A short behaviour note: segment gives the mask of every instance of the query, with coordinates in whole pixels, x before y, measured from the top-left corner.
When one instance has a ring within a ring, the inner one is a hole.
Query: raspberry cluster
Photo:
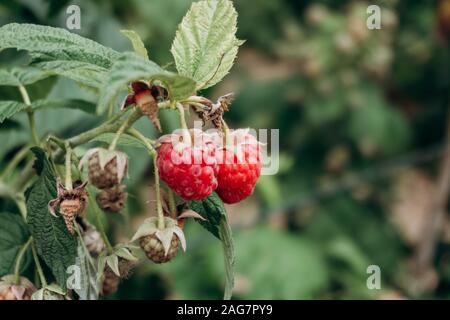
[[[258,140],[245,130],[241,129],[233,132],[227,136],[226,143],[199,130],[190,130],[188,135],[179,133],[175,133],[163,136],[159,141],[157,163],[161,179],[176,193],[185,200],[200,200],[207,197],[215,190],[223,201],[230,204],[239,202],[252,194],[261,171],[260,150]]]

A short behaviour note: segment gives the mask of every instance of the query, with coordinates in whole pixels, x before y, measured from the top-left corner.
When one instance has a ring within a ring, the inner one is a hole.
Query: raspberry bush
[[[63,29],[37,25],[11,23],[0,28],[0,50],[13,49],[27,52],[30,58],[29,65],[0,70],[0,85],[16,87],[21,100],[0,101],[0,122],[12,121],[23,113],[28,117],[30,141],[13,159],[0,176],[0,192],[14,204],[8,213],[0,214],[1,243],[0,248],[0,299],[94,299],[113,293],[139,263],[164,263],[176,258],[180,248],[185,250],[189,243],[183,232],[186,217],[193,218],[223,242],[225,261],[225,299],[230,299],[233,286],[233,243],[223,202],[236,203],[251,195],[261,171],[259,142],[244,130],[231,131],[225,122],[224,114],[230,107],[232,94],[224,95],[216,103],[201,95],[202,90],[219,83],[233,65],[239,47],[244,42],[235,37],[237,14],[230,0],[204,0],[193,4],[177,30],[171,50],[176,69],[168,70],[151,61],[143,43],[135,31],[121,31],[132,43],[135,52],[119,52]],[[139,160],[129,156],[122,147],[144,148],[153,159],[155,215],[146,219],[129,241],[113,244],[108,236],[109,215],[124,211],[129,200],[127,185],[129,171]],[[75,136],[59,135],[54,132],[39,133],[35,115],[45,108],[77,108],[97,116],[99,124],[88,128],[83,123]],[[83,88],[94,92],[97,100],[90,102],[71,99],[50,99],[32,100],[28,90],[30,86],[53,77],[65,77],[75,81]],[[179,113],[179,130],[169,133],[158,115],[161,110]],[[155,129],[156,135],[149,138],[133,126],[142,118],[147,118],[146,125]],[[204,129],[190,129],[187,123],[197,116],[203,121]],[[38,277],[26,279],[23,273],[33,268]],[[17,165],[24,161],[29,161],[24,170],[18,174]],[[70,274],[73,268],[80,270],[80,280]],[[207,133],[205,126],[218,129],[214,134]]]

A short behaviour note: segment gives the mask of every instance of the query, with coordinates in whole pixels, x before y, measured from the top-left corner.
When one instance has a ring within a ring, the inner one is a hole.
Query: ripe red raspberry
[[[229,134],[229,141],[227,145],[217,149],[216,156],[219,167],[219,171],[217,176],[218,184],[217,192],[220,198],[226,203],[230,204],[239,202],[252,194],[257,181],[260,175],[261,169],[260,152],[259,143],[254,136],[248,133],[248,130],[239,129]]]
[[[218,183],[216,178],[217,170],[217,165],[215,157],[215,144],[211,138],[200,130],[189,130],[189,136],[183,137],[183,134],[177,133],[163,136],[159,141],[161,145],[158,150],[157,164],[161,179],[180,196],[186,200],[199,200],[209,196],[217,187]]]

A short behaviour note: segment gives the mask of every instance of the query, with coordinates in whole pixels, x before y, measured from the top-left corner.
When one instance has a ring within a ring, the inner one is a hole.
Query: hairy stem
[[[14,189],[18,191],[18,192],[22,192],[28,184],[29,183],[31,178],[34,176],[35,172],[34,167],[33,169],[34,160],[32,160],[27,163],[25,167],[22,171],[19,177],[15,183]]]
[[[225,281],[224,300],[230,300],[232,296],[232,293],[234,285],[234,247],[232,238],[231,229],[228,223],[227,218],[222,218],[219,227],[219,233],[223,248],[224,254],[225,276]]]
[[[32,237],[30,237],[26,243],[23,246],[19,252],[16,259],[14,272],[15,278],[15,283],[19,285],[20,283],[20,269],[22,262],[24,256],[26,252],[32,241]]]
[[[39,136],[36,129],[34,117],[34,112],[31,106],[31,101],[27,91],[25,87],[21,85],[20,84],[19,89],[19,90],[22,96],[24,103],[28,106],[26,110],[27,112],[28,120],[30,128],[32,139],[35,144],[39,146],[40,142]]]
[[[14,200],[24,221],[26,224],[27,222],[27,210],[25,201],[25,197],[22,193],[18,193],[14,195]]]
[[[90,130],[84,132],[80,134],[66,140],[72,148],[88,142],[99,135],[103,133],[110,132],[116,132],[122,125],[123,121],[120,121],[121,116],[125,113],[122,112],[117,115],[112,117],[110,120],[99,126]],[[128,119],[129,125],[130,126],[139,119],[143,115],[139,109],[135,109]],[[55,160],[60,160],[63,154],[63,150],[58,150],[54,156]]]
[[[180,125],[182,129],[183,141],[185,143],[189,145],[192,143],[185,117],[185,111],[183,106],[181,103],[177,103],[176,106],[178,110],[180,119]]]
[[[87,258],[90,265],[95,269],[98,268],[93,260],[91,255],[86,245],[79,227],[78,223],[76,223],[75,226],[76,231],[78,235],[80,243],[81,244]]]
[[[148,138],[147,138],[140,132],[134,128],[129,128],[127,131],[127,133],[141,141],[147,148],[149,152],[152,156],[156,156],[156,151],[153,145],[154,143],[154,141]]]
[[[26,157],[29,151],[30,147],[30,145],[26,145],[20,149],[14,156],[10,161],[7,166],[4,170],[0,177],[0,180],[4,181],[6,179],[10,176],[19,163]]]
[[[72,190],[73,186],[72,182],[71,169],[72,149],[68,143],[66,143],[66,147],[65,164],[65,186],[67,190]]]
[[[52,135],[49,135],[47,139],[47,141],[55,143],[57,146],[63,150],[65,150],[66,147],[65,142],[64,140]]]
[[[154,167],[155,182],[156,202],[158,218],[158,229],[164,229],[165,225],[163,212],[162,207],[160,189],[160,185],[159,172],[157,164],[157,153],[155,149],[148,139],[144,135],[134,128],[130,128],[128,131],[129,134],[135,137],[144,143],[153,159]]]
[[[172,218],[177,219],[177,210],[176,205],[174,192],[169,188],[168,196],[169,202],[169,207],[172,217]]]
[[[42,267],[40,263],[36,248],[36,246],[34,240],[33,240],[31,248],[32,248],[32,253],[33,257],[39,277],[41,284],[43,287],[47,286],[47,281],[46,281]]]
[[[185,113],[183,105],[179,103],[176,104],[178,105],[176,105],[179,112],[180,120],[180,125],[182,129],[188,129],[185,118]]]
[[[424,274],[426,270],[432,266],[435,255],[437,241],[441,231],[446,212],[446,208],[450,191],[450,114],[449,112],[447,119],[446,143],[439,170],[437,185],[437,190],[434,195],[434,197],[429,209],[429,216],[427,220],[427,223],[424,228],[424,234],[423,241],[418,245],[416,253],[417,272]]]
[[[160,187],[159,171],[157,163],[157,159],[155,156],[153,160],[154,166],[155,186],[156,199],[156,203],[158,218],[158,228],[163,230],[165,226],[164,217],[161,200]]]
[[[115,136],[109,147],[110,152],[111,151],[115,149],[118,141],[123,132],[130,126],[130,121],[133,117],[133,114],[131,114],[122,124],[117,131]]]
[[[224,144],[226,147],[229,143],[232,144],[232,142],[230,136],[229,128],[227,124],[224,119],[221,119],[222,125],[223,125],[224,139]]]

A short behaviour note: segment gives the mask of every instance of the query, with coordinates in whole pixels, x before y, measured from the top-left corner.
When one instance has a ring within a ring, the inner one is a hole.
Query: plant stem
[[[34,113],[31,104],[30,98],[26,89],[24,86],[21,85],[18,87],[23,99],[24,103],[28,106],[26,112],[27,110],[27,114],[32,138],[35,144],[39,146],[40,142],[39,136],[36,129],[34,118]]]
[[[54,143],[60,148],[63,150],[65,150],[66,147],[65,142],[64,140],[52,135],[49,135],[47,139],[47,141],[53,142]]]
[[[79,227],[78,223],[76,223],[75,226],[76,231],[79,237],[79,240],[82,246],[89,263],[94,269],[96,269],[96,265],[93,260],[91,255],[89,252],[85,243]]]
[[[31,145],[26,145],[20,149],[14,156],[8,164],[7,166],[1,175],[0,178],[3,181],[8,178],[20,162],[22,160],[27,156],[30,146]]]
[[[132,113],[122,124],[117,131],[115,136],[109,147],[110,152],[111,151],[114,150],[121,135],[130,125],[130,120],[132,119],[133,115]]]
[[[165,227],[164,216],[162,208],[161,198],[160,189],[160,185],[159,172],[157,162],[157,157],[154,157],[153,161],[154,165],[155,184],[156,202],[158,218],[158,228],[162,230]]]
[[[169,202],[169,207],[172,217],[172,218],[177,219],[177,210],[176,205],[174,192],[169,188],[168,196]]]
[[[445,217],[448,200],[450,193],[450,111],[447,117],[446,142],[444,152],[440,163],[439,172],[436,184],[436,191],[433,195],[433,200],[429,205],[429,215],[425,225],[424,226],[423,240],[418,244],[415,257],[417,273],[422,275],[426,273],[428,269],[432,267],[436,252],[436,246],[440,233],[442,230]]]
[[[130,128],[128,131],[129,134],[135,137],[144,143],[148,149],[151,156],[153,156],[153,160],[155,176],[155,184],[156,202],[158,218],[158,228],[163,230],[165,226],[164,217],[161,200],[160,187],[159,172],[157,164],[157,153],[155,149],[144,135],[134,128]]]
[[[221,120],[223,126],[224,138],[224,145],[227,146],[229,142],[231,144],[232,142],[230,137],[229,128],[227,124],[223,118]]]
[[[232,293],[234,285],[234,247],[232,238],[231,229],[229,225],[226,217],[221,219],[219,227],[219,233],[223,248],[224,254],[225,276],[225,281],[224,300],[230,300],[232,296]]]
[[[26,224],[27,222],[27,210],[26,206],[25,199],[24,195],[22,193],[18,193],[14,195],[14,200],[24,221]]]
[[[179,112],[180,120],[180,125],[182,129],[183,141],[183,143],[190,145],[192,144],[191,137],[189,133],[185,117],[185,113],[183,105],[181,103],[177,103],[176,106]]]
[[[147,138],[143,135],[143,134],[134,128],[129,128],[127,131],[127,133],[140,140],[147,148],[150,154],[154,157],[156,157],[156,151],[152,144],[154,142]]]
[[[185,114],[183,105],[179,103],[177,103],[176,106],[179,112],[180,120],[180,125],[182,129],[188,129],[185,118]]]
[[[65,147],[66,151],[65,162],[65,186],[67,190],[72,190],[73,187],[71,173],[71,158],[72,150],[69,144],[67,142]]]
[[[72,148],[77,146],[88,142],[99,135],[103,133],[110,132],[116,132],[120,127],[122,125],[122,121],[120,121],[120,117],[124,114],[120,112],[118,115],[114,116],[110,120],[99,126],[75,136],[66,140]],[[143,115],[139,109],[135,109],[130,116],[128,120],[130,126],[139,119]],[[60,160],[63,154],[62,149],[55,153],[54,157],[56,161]]]
[[[113,107],[114,107],[113,103],[110,103],[108,107],[107,116],[109,118],[111,118],[113,114],[113,110],[114,112]]]
[[[32,237],[31,236],[21,249],[18,254],[16,260],[14,272],[16,285],[17,284],[20,285],[20,268],[22,261],[23,258],[26,252],[32,241]]]
[[[43,287],[47,286],[47,282],[44,275],[42,267],[40,263],[35,244],[34,240],[32,243],[32,253],[33,257],[36,267],[41,283],[42,287]]]
[[[27,163],[25,167],[22,171],[18,179],[15,183],[15,185],[14,189],[19,192],[23,191],[23,189],[27,186],[30,179],[34,176],[35,172],[34,167],[33,169],[34,160],[32,160]]]

